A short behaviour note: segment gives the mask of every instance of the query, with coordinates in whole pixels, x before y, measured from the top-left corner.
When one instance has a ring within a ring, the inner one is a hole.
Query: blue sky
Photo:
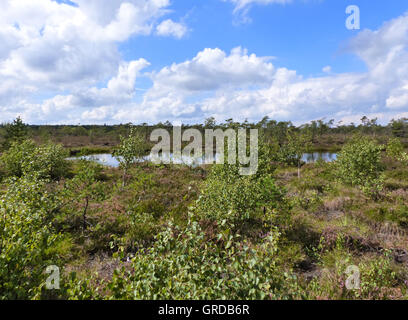
[[[408,16],[408,3],[403,0],[384,1],[376,0],[157,0],[80,0],[64,1],[42,0],[5,0],[0,3],[0,42],[4,44],[0,50],[0,121],[8,121],[19,114],[29,123],[87,123],[154,122],[167,120],[186,123],[203,122],[206,117],[213,116],[219,121],[232,117],[238,120],[248,119],[256,121],[267,115],[278,120],[289,120],[300,123],[322,118],[333,118],[347,122],[355,121],[365,115],[378,118],[382,122],[408,115]],[[359,6],[361,17],[361,30],[349,30],[345,27],[346,7],[351,4]]]
[[[365,70],[364,63],[352,55],[348,54],[342,50],[342,44],[358,32],[345,29],[345,22],[346,18],[345,9],[349,4],[358,4],[361,11],[361,28],[378,29],[382,23],[398,16],[408,10],[408,2],[394,0],[387,3],[381,0],[325,0],[298,1],[295,3],[283,5],[274,4],[268,5],[252,5],[248,14],[251,23],[239,23],[239,19],[233,13],[234,4],[217,0],[210,0],[178,1],[172,1],[173,13],[169,16],[175,20],[184,19],[191,31],[186,37],[179,40],[154,37],[136,37],[120,45],[123,56],[126,60],[136,59],[141,56],[148,57],[153,69],[163,67],[174,62],[179,63],[191,58],[204,48],[219,48],[227,52],[238,46],[244,47],[260,56],[275,56],[275,65],[297,70],[302,74],[306,76],[318,74],[325,65],[332,65],[335,72],[344,72]]]

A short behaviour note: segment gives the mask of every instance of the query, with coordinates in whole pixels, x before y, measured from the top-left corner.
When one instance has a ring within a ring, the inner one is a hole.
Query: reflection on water
[[[308,163],[312,163],[318,161],[318,160],[322,160],[326,162],[331,162],[336,160],[337,158],[337,153],[329,152],[315,152],[313,153],[306,153],[302,156],[302,160]]]
[[[114,167],[118,167],[119,163],[117,159],[115,158],[110,154],[96,154],[92,155],[82,156],[71,157],[66,160],[81,160],[79,159],[85,160],[94,161],[103,165]]]
[[[101,164],[113,167],[118,167],[120,162],[110,154],[97,154],[93,155],[67,158],[71,160],[83,159],[87,160],[94,161]],[[204,157],[199,158],[195,158],[191,156],[184,156],[184,155],[180,158],[175,158],[172,153],[166,153],[161,155],[160,159],[169,160],[170,158],[171,163],[178,164],[183,164],[191,166],[195,166],[200,165],[204,163]],[[315,152],[313,153],[307,153],[303,155],[302,160],[308,163],[316,162],[318,159],[322,159],[323,161],[330,162],[336,160],[338,154],[329,152]],[[139,159],[140,162],[148,161],[152,161],[150,154]],[[212,161],[213,162],[218,158],[218,154],[216,154]]]
[[[204,164],[205,159],[203,155],[203,157],[195,158],[191,156],[186,156],[182,155],[181,157],[174,157],[173,153],[163,153],[159,158],[159,160],[163,160],[165,162],[169,161],[174,164],[184,164],[190,166],[196,166]],[[82,159],[96,162],[105,165],[113,167],[118,167],[119,163],[117,159],[110,154],[94,154],[96,155],[81,156],[68,158],[68,160],[75,160]],[[150,154],[138,159],[139,162],[154,161]],[[215,162],[215,160],[219,157],[217,153],[211,160],[211,162]]]

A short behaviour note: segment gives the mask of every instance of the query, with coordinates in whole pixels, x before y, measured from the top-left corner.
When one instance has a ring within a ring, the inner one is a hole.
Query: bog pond
[[[76,160],[83,159],[87,160],[94,161],[103,165],[114,167],[118,167],[119,163],[117,159],[107,152],[103,154],[98,154],[82,156],[68,158],[68,160]],[[302,158],[303,161],[307,163],[312,163],[321,160],[328,162],[334,161],[337,157],[337,153],[331,152],[316,152],[312,153],[305,153]],[[191,156],[184,156],[176,158],[171,153],[161,155],[163,159],[170,159],[172,163],[179,164],[185,164],[191,166],[200,165],[204,163],[204,158],[195,158]],[[138,160],[141,162],[148,161],[152,161],[151,157],[152,156],[148,155]],[[217,158],[217,155],[214,156]]]

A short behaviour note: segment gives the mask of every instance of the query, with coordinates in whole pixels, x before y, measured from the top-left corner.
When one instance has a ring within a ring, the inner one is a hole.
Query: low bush
[[[37,177],[26,176],[21,178],[12,178],[8,183],[8,190],[0,199],[0,299],[27,299],[38,298],[46,277],[45,271],[47,266],[58,264],[58,258],[49,251],[57,241],[59,235],[53,232],[50,214],[57,205],[54,196],[46,191],[45,182]]]
[[[0,161],[4,170],[8,176],[13,176],[20,177],[25,174],[38,173],[39,177],[46,178],[57,179],[64,176],[68,170],[68,162],[65,160],[68,154],[62,146],[49,143],[44,145],[38,146],[31,140],[26,140],[22,142],[13,142],[10,148],[1,156]]]
[[[381,162],[381,154],[383,147],[371,139],[366,137],[357,137],[345,145],[339,154],[336,162],[338,178],[343,182],[350,185],[359,187],[365,194],[375,198],[378,197],[379,193],[383,188],[384,174],[383,176],[384,167]]]
[[[237,241],[239,237],[231,235],[219,243],[206,241],[205,233],[201,229],[197,222],[190,221],[185,229],[170,226],[157,236],[153,247],[142,251],[132,259],[132,271],[118,270],[114,273],[112,281],[108,286],[113,298],[118,299],[265,299],[288,298],[287,293],[282,294],[288,276],[278,271],[277,257],[279,233],[273,228],[260,244],[254,247],[244,241]],[[220,233],[219,238],[224,238]]]

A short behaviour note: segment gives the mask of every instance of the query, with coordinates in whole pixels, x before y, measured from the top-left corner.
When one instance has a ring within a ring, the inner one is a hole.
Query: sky
[[[0,122],[7,122],[20,115],[29,124],[80,124],[155,123],[168,120],[174,124],[187,123],[203,123],[206,118],[213,116],[220,123],[232,117],[235,121],[259,121],[265,116],[298,124],[320,119],[358,123],[364,114],[382,123],[408,116],[408,1],[402,0],[137,0],[0,0]],[[359,7],[360,28],[351,30],[345,26],[350,14],[345,11],[350,4]]]

